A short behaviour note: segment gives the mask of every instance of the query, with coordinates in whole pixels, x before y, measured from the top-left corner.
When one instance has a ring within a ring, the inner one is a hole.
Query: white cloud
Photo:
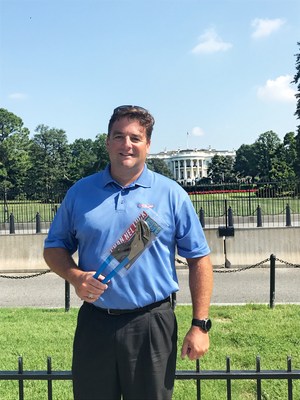
[[[257,18],[252,21],[251,25],[254,29],[254,33],[253,31],[252,36],[254,39],[259,39],[263,37],[266,37],[270,35],[274,32],[280,29],[281,26],[285,24],[285,20],[280,18],[274,19],[261,19]]]
[[[14,100],[23,100],[27,98],[27,95],[23,93],[17,92],[16,93],[12,93],[8,95],[9,99]]]
[[[192,130],[192,135],[195,136],[200,137],[205,135],[205,132],[199,127],[194,127]]]
[[[214,29],[208,29],[199,38],[199,43],[192,49],[192,53],[197,54],[205,54],[212,53],[229,50],[232,46],[232,44],[228,42],[224,42],[218,35]]]
[[[293,102],[296,101],[295,96],[296,92],[290,85],[291,80],[293,76],[287,75],[277,77],[275,80],[268,79],[265,85],[258,88],[257,92],[258,98],[269,101]]]

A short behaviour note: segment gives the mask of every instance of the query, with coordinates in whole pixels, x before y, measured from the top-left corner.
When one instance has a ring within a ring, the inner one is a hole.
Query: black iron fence
[[[62,198],[56,197],[46,201],[19,199],[8,200],[5,197],[5,193],[0,192],[0,234],[30,233],[28,234],[37,233],[44,233],[48,232],[49,227],[61,203]]]
[[[259,400],[265,399],[262,389],[263,384],[263,380],[285,380],[287,384],[286,395],[286,400],[297,400],[294,396],[294,381],[300,379],[300,369],[292,369],[292,358],[287,356],[287,366],[286,370],[262,370],[260,357],[256,356],[256,370],[232,370],[231,365],[230,358],[226,357],[226,366],[224,370],[201,370],[199,360],[196,361],[195,370],[177,370],[175,377],[178,380],[193,380],[196,382],[195,391],[195,399],[202,400],[201,391],[201,387],[204,381],[211,380],[222,380],[226,381],[226,400],[232,400],[232,381],[237,380],[254,380],[256,383],[256,399]],[[47,400],[53,400],[53,381],[72,381],[72,374],[71,370],[57,371],[52,370],[52,364],[51,357],[47,357],[47,369],[36,371],[24,371],[23,366],[23,357],[18,357],[18,369],[14,371],[0,371],[0,380],[18,381],[18,400],[25,400],[24,381],[47,381]],[[271,393],[269,398],[274,398]]]
[[[230,226],[243,227],[296,226],[300,226],[300,184],[288,182],[289,183],[276,183],[262,183],[254,185],[240,185],[234,184],[212,185],[211,189],[207,186],[198,186],[185,188],[188,192],[201,221],[203,227],[216,227],[225,223]]]
[[[198,215],[204,228],[214,228],[222,225],[240,227],[253,227],[300,226],[300,184],[294,183],[276,183],[262,183],[253,185],[245,184],[229,184],[202,186],[186,187]],[[35,233],[47,233],[51,222],[61,203],[64,194],[56,195],[49,195],[46,200],[37,200],[23,194],[21,198],[12,191],[0,191],[0,234]]]

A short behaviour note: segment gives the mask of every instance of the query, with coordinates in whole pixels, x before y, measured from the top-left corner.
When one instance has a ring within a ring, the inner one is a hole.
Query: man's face
[[[133,174],[137,174],[143,170],[145,161],[150,147],[150,141],[147,140],[146,129],[142,126],[141,126],[137,120],[132,120],[125,117],[114,122],[110,134],[107,139],[107,148],[109,155],[112,169],[115,170],[121,168],[126,170],[131,169]]]

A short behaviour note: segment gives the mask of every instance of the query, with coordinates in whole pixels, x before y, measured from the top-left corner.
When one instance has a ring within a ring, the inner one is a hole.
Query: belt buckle
[[[112,316],[116,315],[120,315],[120,313],[116,312],[112,312],[112,310],[111,309],[107,309],[107,314],[110,315],[114,315]]]

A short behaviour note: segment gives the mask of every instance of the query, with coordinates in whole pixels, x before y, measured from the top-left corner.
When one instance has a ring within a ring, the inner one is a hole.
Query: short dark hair
[[[108,126],[108,136],[110,135],[112,126],[114,122],[120,119],[125,117],[133,120],[137,120],[141,126],[143,126],[146,130],[147,140],[151,139],[153,128],[155,121],[153,117],[148,110],[144,108],[139,106],[129,105],[123,105],[114,109],[113,113],[110,119]]]

